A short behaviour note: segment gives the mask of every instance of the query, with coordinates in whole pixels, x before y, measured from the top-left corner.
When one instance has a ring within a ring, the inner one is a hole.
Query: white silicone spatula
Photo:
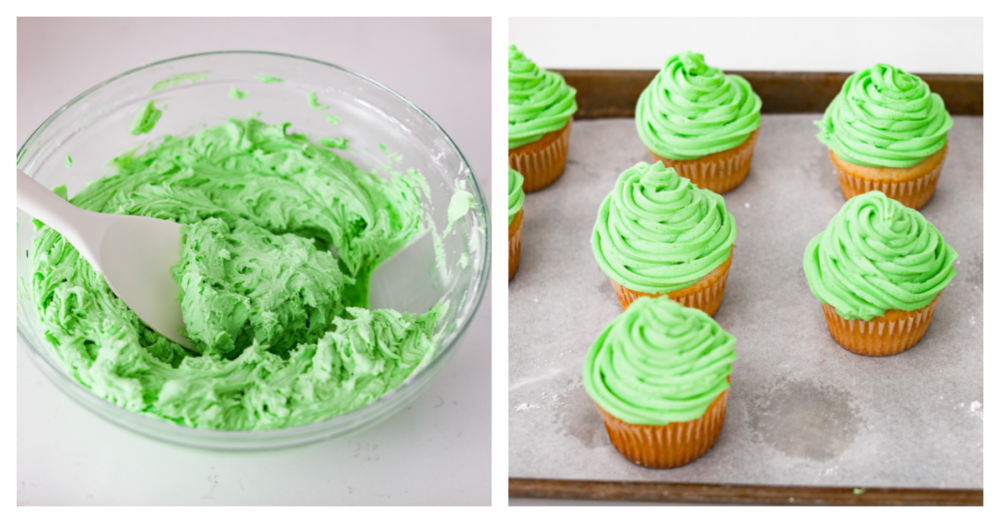
[[[64,200],[18,169],[17,190],[17,206],[62,234],[98,272],[102,274],[113,292],[146,324],[169,339],[185,347],[191,348],[191,342],[183,335],[184,327],[178,296],[178,287],[170,269],[179,262],[182,238],[179,224],[169,221],[144,217],[98,213],[81,209]]]

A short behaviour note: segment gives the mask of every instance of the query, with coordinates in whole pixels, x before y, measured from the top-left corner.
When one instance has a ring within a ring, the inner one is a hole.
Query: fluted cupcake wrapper
[[[667,294],[670,298],[684,306],[701,310],[710,316],[714,316],[720,307],[724,292],[733,255],[731,250],[730,256],[720,265],[693,285]],[[609,278],[624,311],[640,296],[655,298],[664,295],[646,293],[629,289],[616,282],[613,278]]]
[[[509,166],[520,173],[524,178],[522,187],[525,193],[531,193],[542,189],[553,183],[562,173],[565,166],[572,123],[572,117],[562,129],[548,133],[539,140],[508,151],[508,160]]]
[[[679,175],[689,179],[697,186],[721,194],[731,191],[741,184],[747,176],[750,169],[754,149],[759,131],[759,127],[741,144],[730,149],[692,160],[675,160],[664,158],[649,150],[654,162],[662,161],[665,167],[673,167]]]
[[[601,415],[610,439],[615,448],[628,460],[641,466],[660,469],[681,467],[695,461],[707,452],[716,442],[723,426],[729,389],[720,394],[710,405],[703,416],[695,420],[664,425],[638,425],[625,422],[597,407]]]
[[[523,224],[523,208],[515,216],[513,221],[509,224],[508,231],[509,253],[508,268],[508,282],[513,278],[519,266],[519,261],[521,245],[521,240]]]
[[[832,306],[822,303],[823,309],[831,336],[845,349],[858,354],[877,357],[894,355],[909,349],[922,339],[931,321],[940,297],[940,292],[931,303],[923,308],[911,311],[893,310],[887,311],[885,315],[868,321],[857,319],[849,320],[840,316]]]
[[[906,174],[903,169],[881,168],[868,168],[852,164],[841,159],[830,149],[830,156],[841,186],[845,201],[870,191],[881,191],[888,197],[898,201],[907,207],[919,210],[930,200],[934,193],[942,170],[947,148],[947,143],[941,153],[937,153],[914,167],[906,168]],[[887,177],[880,179],[872,174],[880,172],[887,173],[894,171],[897,176],[893,180]]]

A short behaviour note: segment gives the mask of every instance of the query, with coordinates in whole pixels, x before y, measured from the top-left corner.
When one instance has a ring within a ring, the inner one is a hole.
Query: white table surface
[[[33,366],[19,340],[17,356],[17,505],[163,505],[490,504],[491,464],[491,291],[488,283],[486,296],[456,355],[433,384],[406,410],[365,432],[300,448],[256,453],[225,453],[188,449],[152,440],[106,422],[66,397]],[[490,198],[490,57],[490,19],[99,19],[21,19],[17,28],[17,147],[55,110],[88,87],[141,64],[191,53],[229,49],[262,50],[297,54],[344,66],[392,87],[431,115],[451,135],[468,159]]]

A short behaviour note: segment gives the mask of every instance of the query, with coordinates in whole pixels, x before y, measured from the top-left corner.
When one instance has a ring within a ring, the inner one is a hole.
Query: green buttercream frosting
[[[147,134],[152,130],[162,115],[162,111],[154,106],[154,101],[150,100],[142,110],[135,115],[130,125],[129,134],[134,135]]]
[[[447,211],[448,219],[448,227],[445,229],[450,231],[450,226],[458,221],[468,214],[470,210],[476,206],[475,198],[472,193],[457,187],[450,199]]]
[[[952,265],[957,257],[956,251],[945,243],[939,231],[917,211],[906,207],[876,190],[851,198],[833,218],[826,229],[811,240],[804,251],[804,268],[809,287],[818,300],[834,307],[839,315],[846,319],[868,320],[884,315],[887,310],[915,310],[929,305],[957,273]]]
[[[583,369],[583,383],[589,395],[605,411],[628,423],[644,425],[663,425],[675,422],[685,422],[700,418],[715,399],[730,386],[727,380],[736,357],[734,350],[736,339],[725,331],[710,317],[700,310],[685,307],[664,296],[656,298],[640,297],[605,329],[590,348]]]
[[[434,354],[433,328],[444,304],[418,316],[389,310],[367,310],[369,281],[376,267],[422,232],[424,215],[418,190],[427,184],[418,173],[397,174],[388,179],[367,172],[282,125],[268,125],[252,119],[235,120],[184,138],[168,137],[114,159],[118,174],[93,181],[70,200],[76,207],[101,212],[148,216],[183,223],[185,236],[180,262],[175,268],[184,319],[194,350],[186,350],[145,326],[111,291],[100,275],[56,231],[43,227],[34,240],[30,258],[34,299],[45,335],[70,375],[101,397],[129,410],[190,427],[229,430],[260,430],[309,424],[360,408],[392,390]]]
[[[897,68],[882,63],[853,74],[845,82],[841,90],[828,107],[822,120],[815,123],[821,128],[817,138],[842,159],[857,165],[899,168],[916,165],[946,145],[947,135],[953,123],[940,96],[931,92],[926,82]]]
[[[523,203],[525,198],[525,194],[523,190],[523,183],[524,179],[521,174],[509,167],[508,168],[508,226],[512,223],[516,214],[522,209]]]
[[[735,217],[726,210],[723,198],[714,192],[698,188],[687,179],[679,176],[673,168],[665,168],[661,162],[652,165],[640,162],[619,176],[614,188],[600,206],[591,241],[594,254],[602,270],[612,279],[629,289],[654,294],[665,293],[691,286],[728,259],[736,233]]]
[[[188,338],[195,344],[194,352],[230,357],[241,353],[255,340],[277,353],[285,355],[300,343],[315,343],[325,332],[335,318],[345,311],[339,295],[345,285],[353,282],[342,274],[331,251],[318,249],[315,241],[292,233],[277,234],[248,220],[237,218],[233,227],[219,218],[209,218],[204,221],[182,226],[185,237],[180,263],[175,269],[175,278],[179,285],[182,310]]]
[[[318,143],[326,147],[337,149],[346,150],[349,148],[349,140],[345,138],[337,137],[322,137],[317,140],[317,144]]]
[[[842,159],[857,165],[866,165],[872,167],[909,167],[919,163],[942,148],[948,140],[948,132],[953,123],[939,95],[932,93],[926,82],[890,65],[876,64],[871,67],[852,74],[827,108],[822,120],[815,123],[821,128],[817,138]]]
[[[262,83],[280,83],[285,81],[280,78],[275,77],[263,74],[259,74],[255,77]]]
[[[702,54],[686,52],[668,58],[663,68],[641,94],[637,104],[635,119],[639,135],[645,146],[661,157],[676,160],[691,160],[733,148],[743,143],[760,125],[761,100],[745,79],[737,75],[727,75],[717,68],[706,65]]]
[[[208,80],[210,76],[208,72],[198,72],[196,73],[182,74],[157,82],[151,87],[151,91],[156,91],[171,87],[181,86],[185,81],[194,84],[199,82]]]
[[[326,110],[330,108],[330,106],[324,105],[319,102],[317,93],[309,93],[307,96],[307,101],[310,107],[314,109]]]
[[[513,149],[539,140],[547,133],[559,130],[566,126],[577,109],[575,99],[576,89],[568,85],[561,75],[541,68],[524,56],[515,46],[510,45],[508,55],[508,149]]]

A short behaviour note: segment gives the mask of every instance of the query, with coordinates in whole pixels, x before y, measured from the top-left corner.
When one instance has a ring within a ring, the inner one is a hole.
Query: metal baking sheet
[[[610,284],[594,259],[589,242],[598,207],[623,170],[649,158],[630,118],[574,121],[566,170],[555,185],[526,197],[520,269],[509,285],[509,477],[525,478],[868,487],[983,488],[983,117],[955,116],[945,165],[935,195],[922,212],[958,252],[957,275],[945,290],[924,340],[907,352],[887,358],[860,357],[841,348],[829,335],[819,302],[810,293],[801,262],[806,243],[824,228],[844,202],[825,147],[816,140],[818,114],[764,115],[750,174],[739,188],[723,196],[737,223],[736,250],[723,302],[715,320],[738,339],[725,425],[716,445],[698,461],[676,470],[649,470],[628,462],[612,447],[597,411],[581,383],[583,358],[595,338],[622,310]]]

